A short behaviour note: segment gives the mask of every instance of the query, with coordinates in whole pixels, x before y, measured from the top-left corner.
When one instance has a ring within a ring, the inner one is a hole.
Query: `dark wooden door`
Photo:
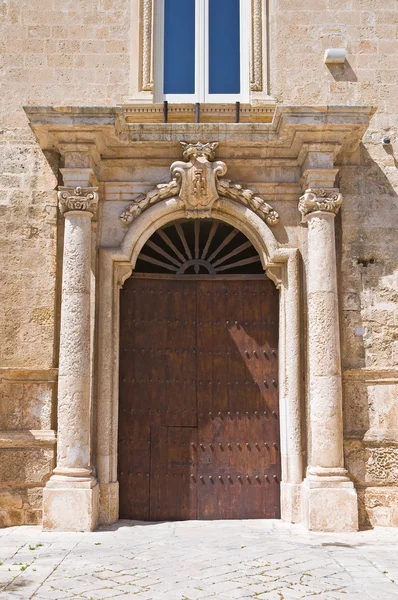
[[[273,283],[265,278],[207,279],[133,278],[127,281],[121,293],[119,450],[120,518],[151,520],[267,518],[278,518],[280,514],[279,484],[280,474],[278,380],[278,295]]]

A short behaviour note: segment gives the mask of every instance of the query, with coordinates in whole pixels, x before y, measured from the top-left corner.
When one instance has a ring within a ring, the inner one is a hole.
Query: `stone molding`
[[[65,214],[72,211],[89,212],[95,217],[98,201],[97,187],[79,187],[73,188],[69,187],[59,186],[58,197],[60,210],[62,214]]]
[[[252,25],[251,29],[252,33],[251,56],[251,69],[250,90],[258,92],[263,91],[263,64],[266,60],[266,58],[263,54],[263,47],[262,38],[263,34],[262,27],[262,0],[252,0]]]
[[[30,447],[54,446],[56,443],[56,434],[54,430],[9,430],[7,431],[0,431],[0,448],[20,448],[25,447],[32,448]]]
[[[325,212],[337,215],[338,212],[343,200],[343,198],[338,188],[327,188],[323,189],[317,188],[308,188],[300,199],[298,208],[304,218],[310,214],[316,212]]]
[[[301,394],[302,390],[300,356],[301,333],[300,314],[300,254],[297,248],[281,247],[272,230],[251,208],[241,203],[220,197],[213,207],[213,218],[223,221],[239,229],[253,244],[259,254],[264,270],[272,274],[280,288],[280,326],[279,357],[281,368],[279,392],[281,421],[281,444],[282,466],[281,509],[283,519],[294,522],[301,521],[301,485],[303,478],[303,452],[301,436]],[[100,523],[110,523],[116,520],[118,512],[117,482],[118,396],[119,371],[118,366],[119,331],[119,288],[135,267],[137,257],[146,241],[154,231],[167,224],[185,217],[185,207],[179,197],[173,197],[152,205],[127,229],[123,241],[114,247],[101,248],[99,252],[98,277],[98,322],[100,326],[96,359],[96,369],[98,374],[97,417],[97,471],[101,492]]]
[[[199,142],[192,144],[181,142],[184,157],[187,162],[177,161],[172,164],[170,169],[173,177],[169,183],[162,183],[140,196],[120,215],[120,219],[125,225],[129,225],[145,210],[150,206],[167,199],[178,196],[184,202],[187,218],[205,218],[210,216],[214,202],[221,197],[231,199],[250,208],[271,226],[279,223],[279,214],[258,195],[256,191],[246,188],[242,185],[226,179],[219,179],[219,175],[223,175],[228,171],[225,163],[221,161],[214,161],[215,153],[218,143],[214,142],[203,144]]]
[[[141,61],[141,87],[142,91],[153,91],[154,84],[153,83],[153,0],[141,0],[141,8],[142,31],[141,38],[142,48],[141,52],[142,56]]]
[[[183,140],[190,144],[191,140],[204,138],[224,142],[227,138],[230,143],[244,144],[247,151],[251,150],[253,158],[261,158],[263,167],[272,166],[271,157],[263,156],[260,151],[264,146],[277,147],[278,160],[281,167],[295,167],[302,164],[310,146],[318,151],[333,152],[334,156],[348,153],[347,164],[355,164],[349,158],[361,141],[375,109],[365,106],[291,106],[273,105],[247,106],[247,111],[261,111],[255,123],[247,121],[234,122],[234,105],[211,105],[215,115],[222,116],[222,127],[218,118],[208,122],[202,122],[206,107],[201,107],[201,122],[194,123],[194,105],[187,105],[192,113],[188,122],[184,121],[184,105],[173,105],[169,106],[169,121],[164,123],[163,104],[128,104],[118,107],[41,107],[35,106],[23,107],[42,150],[51,150],[62,147],[64,153],[70,145],[71,150],[80,144],[96,148],[101,159],[110,155],[114,158],[128,158],[129,147],[139,142],[141,154],[148,151],[160,138],[165,152],[175,152],[176,143]],[[225,111],[232,121],[227,122]],[[173,106],[176,112],[172,120]],[[245,106],[241,107],[241,116]]]
[[[58,368],[38,369],[22,368],[2,367],[0,370],[0,382],[14,383],[37,382],[39,383],[44,382],[56,382],[58,378]]]

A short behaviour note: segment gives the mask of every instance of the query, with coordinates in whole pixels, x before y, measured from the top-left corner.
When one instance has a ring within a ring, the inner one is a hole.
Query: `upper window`
[[[249,94],[249,16],[248,12],[250,4],[247,0],[156,0],[157,17],[156,38],[156,63],[155,92],[157,101],[167,100],[171,102],[247,102]]]

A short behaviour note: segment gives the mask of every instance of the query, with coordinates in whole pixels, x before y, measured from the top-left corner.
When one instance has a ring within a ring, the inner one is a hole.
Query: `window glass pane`
[[[195,94],[195,0],[164,0],[165,15],[164,18],[164,94]]]
[[[240,0],[209,0],[209,94],[240,94]]]

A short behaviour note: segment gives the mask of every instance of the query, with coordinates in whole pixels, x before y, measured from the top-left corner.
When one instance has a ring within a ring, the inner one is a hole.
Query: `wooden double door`
[[[278,294],[272,282],[262,276],[235,279],[201,278],[129,278],[121,292],[120,347],[120,387],[118,473],[120,488],[120,518],[150,520],[280,518],[280,471],[278,377]]]

